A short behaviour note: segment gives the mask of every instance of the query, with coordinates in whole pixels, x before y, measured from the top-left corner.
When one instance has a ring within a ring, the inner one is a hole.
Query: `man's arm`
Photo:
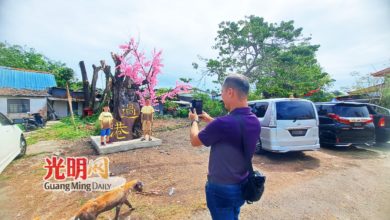
[[[197,122],[193,122],[191,127],[190,134],[191,145],[195,147],[199,147],[203,145],[203,144],[200,140],[198,135],[199,133],[199,129],[198,124]]]
[[[199,147],[203,145],[203,144],[200,140],[198,136],[199,132],[199,126],[197,120],[198,122],[199,118],[197,114],[195,113],[197,112],[193,113],[192,112],[191,110],[189,113],[189,119],[190,119],[192,124],[190,130],[190,137],[191,145],[195,147]]]

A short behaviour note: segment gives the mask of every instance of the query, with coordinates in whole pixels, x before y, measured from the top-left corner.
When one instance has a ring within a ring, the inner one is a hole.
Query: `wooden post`
[[[75,123],[73,111],[72,106],[72,98],[70,94],[69,89],[68,82],[66,83],[66,87],[68,102],[71,115],[71,118],[74,128],[77,130],[76,124]]]

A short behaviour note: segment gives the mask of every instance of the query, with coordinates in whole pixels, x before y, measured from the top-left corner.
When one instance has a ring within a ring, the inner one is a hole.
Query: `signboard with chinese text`
[[[114,118],[113,123],[113,129],[111,130],[110,139],[111,142],[121,141],[132,140],[133,138],[133,129],[135,122],[139,117],[140,113],[140,107],[138,103],[133,102],[129,102],[126,106],[123,106],[120,110],[120,115],[121,121],[115,120]]]

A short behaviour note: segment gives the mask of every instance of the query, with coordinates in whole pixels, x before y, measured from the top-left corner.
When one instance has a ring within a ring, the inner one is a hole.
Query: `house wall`
[[[53,100],[53,107],[56,114],[59,118],[67,117],[70,112],[68,112],[68,103],[69,102],[60,100],[62,101],[55,100],[54,102]],[[77,115],[82,115],[83,106],[83,102],[76,102],[78,103],[78,107],[77,111],[74,111],[74,114]],[[73,103],[75,103],[74,101]]]
[[[66,101],[54,101],[53,103],[53,107],[56,114],[59,118],[67,117],[68,115],[67,105],[68,105]]]
[[[6,115],[11,119],[21,118],[25,117],[29,117],[27,113],[8,113],[7,110],[7,99],[29,99],[30,101],[30,113],[36,113],[40,110],[42,109],[44,113],[44,118],[46,118],[47,108],[47,98],[45,97],[19,97],[7,96],[4,96],[0,97],[0,112]]]

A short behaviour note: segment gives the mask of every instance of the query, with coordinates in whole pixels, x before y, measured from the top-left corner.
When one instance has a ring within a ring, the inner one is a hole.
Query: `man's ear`
[[[232,88],[227,88],[227,94],[230,98],[231,97],[233,96],[233,92],[234,92]]]

